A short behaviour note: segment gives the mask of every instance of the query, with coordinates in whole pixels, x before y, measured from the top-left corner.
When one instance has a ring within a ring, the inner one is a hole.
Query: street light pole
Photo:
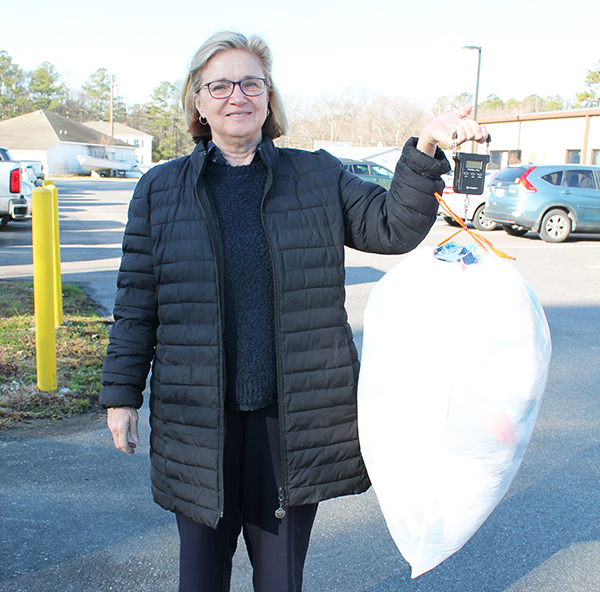
[[[478,111],[478,97],[479,91],[480,73],[482,46],[463,46],[462,49],[474,50],[478,50],[478,62],[477,73],[476,86],[473,117],[475,121],[477,121]],[[473,150],[475,149],[475,142],[472,142]]]
[[[474,119],[477,120],[478,104],[479,85],[480,77],[481,56],[482,50],[482,46],[465,46],[461,49],[478,50],[478,63],[476,85],[475,101],[474,110]]]

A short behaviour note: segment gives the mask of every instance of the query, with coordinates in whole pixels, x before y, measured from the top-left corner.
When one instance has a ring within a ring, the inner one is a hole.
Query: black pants
[[[317,504],[287,508],[284,519],[276,519],[275,512],[279,506],[278,491],[281,474],[279,424],[277,407],[273,406],[255,411],[227,411],[224,468],[224,514],[216,530],[177,514],[177,519],[181,543],[180,564],[180,592],[228,592],[230,588],[232,561],[242,529],[253,570],[253,583],[255,592],[301,592],[302,574],[311,531],[317,509]]]

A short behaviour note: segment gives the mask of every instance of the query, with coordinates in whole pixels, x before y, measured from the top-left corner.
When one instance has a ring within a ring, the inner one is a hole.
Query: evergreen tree
[[[29,81],[30,105],[32,109],[46,109],[55,111],[65,100],[66,92],[65,85],[60,82],[60,75],[52,64],[48,62],[43,62],[37,69],[30,73]]]
[[[487,97],[479,106],[479,114],[487,116],[491,116],[505,113],[505,104],[497,95],[493,94]]]
[[[98,68],[88,79],[82,86],[85,98],[88,120],[110,121],[111,97],[111,86],[112,88],[112,99],[113,121],[124,122],[126,118],[126,106],[122,98],[116,95],[116,88],[114,78],[109,74],[105,68]]]
[[[17,65],[13,63],[12,59],[7,51],[0,51],[0,119],[8,119],[26,113],[30,110],[28,104],[28,95],[26,83],[26,76],[22,69]]]
[[[153,160],[157,161],[175,158],[188,151],[189,145],[189,140],[185,134],[181,107],[179,102],[180,92],[180,83],[170,83],[164,80],[153,90],[150,101],[146,105],[145,111],[148,116],[147,126],[154,137],[153,142]]]
[[[576,101],[575,108],[592,108],[600,106],[600,59],[597,63],[597,70],[588,70],[585,83],[589,90],[576,94]]]

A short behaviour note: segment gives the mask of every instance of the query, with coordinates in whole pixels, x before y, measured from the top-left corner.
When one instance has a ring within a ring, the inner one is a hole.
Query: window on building
[[[521,150],[492,150],[490,153],[490,161],[489,170],[500,170],[510,165],[521,164]]]
[[[489,170],[498,170],[502,168],[502,151],[490,151],[490,159]]]
[[[592,164],[600,166],[600,150],[592,150]]]
[[[581,161],[581,150],[567,150],[567,157],[566,162],[572,164],[579,164]]]

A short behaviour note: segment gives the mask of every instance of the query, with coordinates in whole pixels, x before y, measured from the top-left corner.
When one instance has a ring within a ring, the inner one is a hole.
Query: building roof
[[[360,160],[371,161],[393,170],[402,153],[401,149],[397,147],[353,147],[324,142],[319,145],[315,141],[315,149],[322,148],[326,150],[336,157],[342,159]]]
[[[107,135],[114,135],[114,137],[124,136],[146,138],[153,138],[153,136],[144,132],[118,122],[113,122],[113,123],[102,121],[92,121],[88,122],[85,122],[85,125],[95,130]],[[111,134],[112,128],[114,125],[114,134]]]
[[[325,147],[325,149],[338,158],[347,158],[359,160],[373,160],[388,156],[397,160],[402,151],[400,148],[394,147],[334,147],[329,148]]]
[[[14,150],[48,150],[59,142],[63,142],[99,145],[129,146],[129,145],[75,121],[48,110],[38,110],[30,113],[0,122],[0,144]]]
[[[560,119],[564,119],[588,117],[596,117],[600,116],[600,108],[583,108],[558,111],[542,112],[484,117],[478,117],[478,122],[485,124],[540,120]]]
[[[377,158],[382,158],[391,157],[397,160],[403,149],[391,146],[381,146],[361,147],[353,146],[349,143],[343,142],[317,140],[313,142],[313,150],[324,149],[338,158],[349,158],[359,160],[373,160]]]

